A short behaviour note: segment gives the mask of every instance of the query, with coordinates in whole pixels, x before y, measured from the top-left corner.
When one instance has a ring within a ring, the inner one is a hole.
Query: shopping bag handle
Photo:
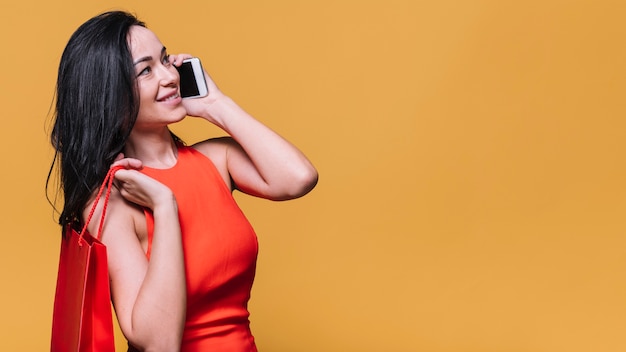
[[[104,220],[114,179],[114,174],[119,170],[125,168],[119,165],[109,169],[97,194],[93,205],[88,216],[80,233],[79,240],[80,246],[85,241],[83,237],[86,232],[87,234],[87,227],[91,220],[101,197],[106,188],[105,198],[97,234],[96,235],[96,239],[99,240],[101,239]]]

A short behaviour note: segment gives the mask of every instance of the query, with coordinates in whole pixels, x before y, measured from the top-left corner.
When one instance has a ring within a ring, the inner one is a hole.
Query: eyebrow
[[[136,60],[133,64],[134,66],[138,64],[143,62],[152,60],[154,58],[151,56],[146,56]],[[163,47],[161,50],[161,57],[166,51],[166,47]]]

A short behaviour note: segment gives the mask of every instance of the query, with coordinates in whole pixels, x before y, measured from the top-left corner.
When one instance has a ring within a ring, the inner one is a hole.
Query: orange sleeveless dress
[[[234,200],[230,191],[210,159],[191,147],[179,145],[177,163],[171,169],[154,169],[145,167],[142,172],[168,186],[174,192],[178,204],[186,271],[187,306],[186,321],[181,352],[204,352],[208,351],[249,352],[257,351],[250,329],[248,303],[254,278],[258,249],[257,237],[252,227]],[[148,229],[148,258],[150,254],[154,225],[152,214],[148,210],[146,214]]]

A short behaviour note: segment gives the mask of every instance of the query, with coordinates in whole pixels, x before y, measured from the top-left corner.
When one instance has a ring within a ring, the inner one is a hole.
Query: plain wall
[[[126,9],[137,13],[159,36],[170,52],[188,52],[200,57],[219,87],[255,116],[298,145],[320,169],[320,183],[310,195],[295,201],[278,203],[235,195],[259,234],[260,248],[258,271],[250,305],[252,326],[260,351],[481,351],[626,351],[626,216],[626,121],[626,44],[626,2],[605,0],[443,1],[402,0],[232,1],[57,1],[40,2],[16,1],[0,4],[2,135],[0,274],[0,351],[43,351],[48,349],[60,230],[43,188],[53,154],[47,136],[59,57],[72,32],[89,17],[109,9]],[[223,133],[204,122],[188,119],[173,128],[189,143]]]

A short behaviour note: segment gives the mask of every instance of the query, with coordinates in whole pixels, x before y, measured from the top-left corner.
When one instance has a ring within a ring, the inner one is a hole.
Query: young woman
[[[256,235],[231,196],[234,190],[273,200],[285,200],[303,196],[315,186],[318,176],[314,167],[297,148],[245,112],[232,100],[222,93],[205,72],[209,94],[202,98],[181,100],[177,68],[190,54],[170,55],[154,33],[130,13],[115,11],[96,16],[80,26],[70,39],[62,56],[58,76],[55,120],[51,139],[57,153],[53,165],[58,164],[64,201],[59,223],[80,226],[95,199],[95,192],[111,166],[121,165],[125,168],[115,174],[115,188],[110,197],[102,238],[108,250],[112,297],[119,323],[132,351],[257,351],[249,326],[247,305],[254,276],[257,251]],[[187,116],[202,118],[224,130],[230,137],[211,139],[186,147],[167,127]],[[97,221],[93,221],[88,228],[91,233],[97,233]],[[99,207],[93,218],[99,218]]]

